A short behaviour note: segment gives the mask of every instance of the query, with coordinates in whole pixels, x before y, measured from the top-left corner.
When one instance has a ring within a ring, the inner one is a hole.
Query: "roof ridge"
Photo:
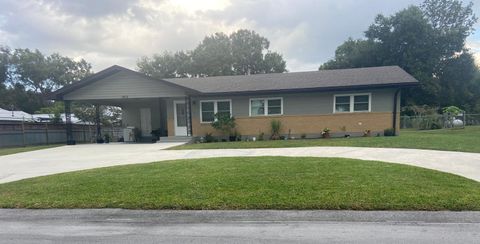
[[[370,69],[391,68],[398,68],[402,69],[397,65],[387,65],[383,66],[378,66],[364,67],[350,68],[328,69],[323,70],[303,71],[290,72],[276,73],[264,73],[252,74],[244,75],[246,74],[230,75],[215,76],[193,77],[182,77],[164,78],[162,79],[168,81],[172,80],[185,79],[183,80],[192,79],[201,79],[214,78],[216,79],[230,77],[242,77],[263,76],[273,75],[292,74],[301,74],[312,73],[323,72],[344,71],[359,70]]]

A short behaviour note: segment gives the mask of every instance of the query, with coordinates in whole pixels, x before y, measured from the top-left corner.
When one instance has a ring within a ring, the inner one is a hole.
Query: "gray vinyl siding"
[[[140,76],[134,73],[123,71],[120,72],[93,83],[69,93],[64,96],[64,100],[83,100],[106,99],[138,98],[167,97],[180,97],[185,95],[185,91],[180,88],[168,84],[161,81],[153,80]]]
[[[380,90],[329,92],[312,92],[280,94],[259,95],[245,96],[223,96],[215,97],[211,96],[199,97],[195,97],[191,100],[195,103],[192,106],[192,116],[199,118],[200,105],[200,101],[205,100],[228,99],[232,99],[232,112],[235,117],[249,117],[249,102],[250,98],[270,98],[283,97],[283,115],[311,115],[332,114],[333,112],[334,95],[341,94],[358,94],[371,93],[371,112],[393,112],[394,89],[378,89]]]

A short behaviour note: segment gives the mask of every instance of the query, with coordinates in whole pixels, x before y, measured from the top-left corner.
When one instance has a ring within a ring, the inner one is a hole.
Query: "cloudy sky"
[[[270,40],[272,49],[283,54],[290,71],[316,70],[320,64],[333,57],[335,48],[349,37],[360,38],[375,16],[380,13],[388,15],[408,6],[418,4],[423,0],[236,0],[42,0],[0,0],[0,45],[7,45],[13,48],[36,48],[48,54],[55,52],[75,58],[84,58],[93,65],[94,72],[115,64],[136,68],[135,63],[139,57],[165,51],[173,51],[193,49],[205,36],[217,32],[230,33],[241,28],[253,29]],[[480,32],[469,37],[467,45],[480,57]],[[480,15],[480,0],[474,0],[476,14]],[[480,30],[478,23],[476,29]]]

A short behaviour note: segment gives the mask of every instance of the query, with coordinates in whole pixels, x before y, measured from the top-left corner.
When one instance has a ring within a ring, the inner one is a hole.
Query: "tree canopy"
[[[426,0],[419,6],[411,6],[390,16],[378,15],[365,33],[365,38],[356,40],[350,39],[341,44],[335,52],[335,57],[322,65],[320,69],[351,68],[389,65],[398,65],[411,74],[421,82],[420,88],[406,90],[404,94],[405,102],[409,104],[425,104],[439,106],[456,105],[461,106],[465,109],[474,109],[480,100],[474,98],[480,96],[480,90],[474,75],[479,71],[469,50],[465,48],[465,39],[474,31],[473,26],[478,19],[472,11],[473,3],[465,4],[457,0]]]
[[[53,91],[66,85],[79,80],[91,74],[91,65],[84,60],[76,61],[68,57],[55,53],[47,56],[38,50],[22,49],[18,49],[12,50],[7,47],[0,47],[0,94],[2,99],[0,99],[0,107],[11,109],[21,110],[29,113],[33,113],[44,107],[50,106],[51,102],[47,98]]]
[[[10,69],[12,73],[10,80],[11,83],[20,83],[26,87],[42,94],[47,95],[53,91],[65,85],[81,79],[85,77],[91,73],[91,65],[84,60],[76,61],[68,57],[62,56],[57,53],[46,56],[38,50],[22,49],[15,49],[11,56]]]
[[[142,57],[137,63],[139,71],[158,78],[189,77],[222,76],[220,75],[243,75],[263,73],[277,73],[286,72],[286,63],[281,54],[269,50],[269,41],[254,31],[241,29],[229,35],[222,33],[217,33],[205,37],[196,48],[190,51],[180,51],[175,53],[165,52],[162,54],[156,54],[151,57]]]

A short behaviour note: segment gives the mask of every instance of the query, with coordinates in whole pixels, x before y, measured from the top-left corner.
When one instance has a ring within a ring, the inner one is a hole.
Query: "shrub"
[[[280,139],[281,123],[281,121],[277,120],[272,120],[271,123],[271,138],[272,140],[276,140]]]
[[[212,133],[206,133],[205,137],[205,141],[206,143],[210,143],[215,141],[215,139],[212,135]]]
[[[384,136],[395,136],[395,132],[394,128],[388,128],[384,130]]]
[[[301,139],[306,139],[306,134],[304,133],[301,134]]]
[[[259,141],[263,141],[264,139],[264,134],[265,136],[264,132],[260,132],[262,133],[259,133],[258,138]]]
[[[458,116],[461,112],[462,114],[462,110],[459,108],[455,106],[451,106],[443,108],[442,112],[445,114],[447,114],[453,116]]]
[[[324,128],[321,133],[323,139],[324,138],[330,138],[330,131],[332,131],[328,128]]]
[[[217,114],[219,113],[215,114],[215,120],[211,125],[213,128],[220,131],[225,135],[231,136],[236,126],[235,119],[233,116],[231,118],[230,114]]]

